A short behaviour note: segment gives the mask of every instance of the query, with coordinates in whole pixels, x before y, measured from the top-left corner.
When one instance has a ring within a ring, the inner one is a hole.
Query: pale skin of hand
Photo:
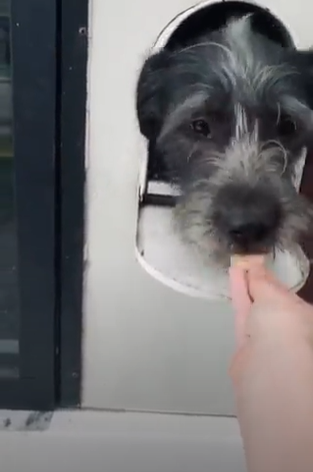
[[[235,313],[236,351],[231,362],[230,373],[233,383],[237,409],[237,415],[243,440],[248,472],[313,472],[313,308],[283,286],[259,263],[247,270],[237,266],[230,268],[230,282],[233,306]]]

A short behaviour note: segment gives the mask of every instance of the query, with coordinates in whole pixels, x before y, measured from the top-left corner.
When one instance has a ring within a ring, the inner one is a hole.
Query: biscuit
[[[251,267],[265,264],[265,256],[263,255],[252,255],[244,256],[238,255],[234,255],[232,256],[231,257],[231,266],[239,266],[247,270],[251,269]]]

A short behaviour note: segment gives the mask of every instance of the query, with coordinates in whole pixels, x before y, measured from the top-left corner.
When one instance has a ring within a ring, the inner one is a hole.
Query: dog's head
[[[267,252],[276,246],[288,247],[308,228],[312,213],[309,205],[297,192],[293,183],[295,169],[303,148],[310,147],[313,134],[313,53],[287,50],[252,30],[249,17],[231,22],[224,28],[182,49],[170,52],[165,49],[150,57],[145,63],[140,75],[137,92],[137,107],[140,129],[150,143],[150,159],[155,160],[165,177],[180,187],[181,193],[176,212],[181,229],[186,238],[206,251],[211,250],[213,241],[215,254]]]

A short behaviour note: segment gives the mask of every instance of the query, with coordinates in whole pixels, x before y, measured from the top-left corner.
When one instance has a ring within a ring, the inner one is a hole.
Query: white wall
[[[86,259],[84,333],[84,356],[83,405],[87,407],[232,415],[233,409],[231,390],[227,372],[229,358],[233,348],[233,322],[230,307],[225,303],[210,303],[193,299],[175,292],[148,276],[138,264],[134,255],[137,203],[136,192],[139,166],[138,135],[134,106],[134,92],[137,75],[146,52],[162,29],[180,12],[193,4],[192,0],[148,0],[116,1],[92,0],[90,27],[89,103],[88,109],[89,133],[87,145],[87,183],[88,187],[87,208],[88,213]],[[280,17],[291,32],[298,46],[308,47],[313,43],[312,22],[313,4],[308,0],[289,2],[285,0],[261,1]]]

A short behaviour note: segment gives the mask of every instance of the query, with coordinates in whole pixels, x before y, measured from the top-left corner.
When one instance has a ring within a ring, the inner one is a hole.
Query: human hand
[[[247,269],[237,266],[230,268],[230,281],[233,307],[235,311],[236,351],[232,359],[230,373],[233,382],[236,400],[237,415],[244,444],[248,472],[312,472],[313,466],[313,308],[296,295],[290,292],[271,275],[260,263]]]
[[[235,385],[243,373],[244,366],[247,362],[253,348],[257,345],[259,350],[267,350],[271,347],[271,355],[279,356],[286,350],[293,350],[297,345],[305,340],[313,343],[313,307],[305,302],[295,294],[289,291],[266,269],[264,265],[258,262],[248,268],[241,267],[236,265],[230,268],[230,287],[233,307],[235,312],[236,351],[232,361],[230,373]]]

